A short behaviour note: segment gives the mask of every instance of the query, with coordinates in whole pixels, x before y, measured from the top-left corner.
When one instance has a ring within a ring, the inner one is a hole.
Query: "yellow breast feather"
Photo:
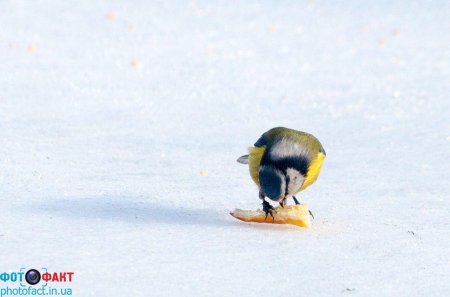
[[[299,191],[301,191],[305,189],[313,183],[315,182],[318,177],[321,170],[322,165],[325,158],[325,155],[321,152],[319,152],[316,157],[316,158],[312,160],[308,169],[306,178],[304,182],[300,188]]]
[[[260,187],[259,178],[259,169],[262,157],[264,153],[266,148],[265,146],[260,146],[262,147],[251,147],[248,149],[249,153],[249,158],[248,156],[249,164],[249,169],[252,180]]]

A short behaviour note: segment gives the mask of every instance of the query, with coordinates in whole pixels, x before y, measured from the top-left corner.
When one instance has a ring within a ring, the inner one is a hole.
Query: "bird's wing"
[[[321,152],[319,152],[316,157],[312,161],[309,166],[307,176],[303,184],[300,189],[300,191],[305,189],[317,180],[318,177],[321,170],[322,165],[325,158],[325,154]]]
[[[261,160],[264,154],[266,148],[267,147],[264,146],[260,147],[250,147],[249,150],[249,169],[251,177],[255,183],[259,186],[259,169],[261,162]]]
[[[244,155],[240,157],[237,160],[238,163],[244,164],[248,164],[249,162],[249,155]]]

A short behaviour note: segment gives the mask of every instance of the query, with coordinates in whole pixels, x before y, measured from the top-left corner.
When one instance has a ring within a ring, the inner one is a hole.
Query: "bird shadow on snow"
[[[44,213],[48,216],[57,216],[74,219],[99,219],[112,222],[116,221],[137,224],[151,224],[155,223],[168,224],[191,225],[232,226],[233,223],[224,219],[223,215],[211,209],[194,209],[160,204],[146,200],[137,201],[126,197],[92,197],[90,198],[56,199],[48,200],[30,205],[30,211]]]

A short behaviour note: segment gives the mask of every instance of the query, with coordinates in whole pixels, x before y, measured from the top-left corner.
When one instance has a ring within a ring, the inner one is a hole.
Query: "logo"
[[[29,269],[23,267],[15,271],[14,271],[0,273],[0,297],[5,296],[30,295],[72,295],[73,291],[72,288],[67,286],[72,284],[75,273],[70,271],[50,271],[45,267],[38,269],[33,268]]]

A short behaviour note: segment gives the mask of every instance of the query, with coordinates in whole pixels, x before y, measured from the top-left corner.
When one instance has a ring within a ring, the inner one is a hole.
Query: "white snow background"
[[[450,296],[450,3],[446,1],[229,1],[4,1],[0,4],[0,272],[24,267],[46,267],[54,271],[74,271],[74,296]],[[248,224],[236,220],[227,213],[234,208],[253,209],[260,207],[257,190],[245,167],[235,162],[262,133],[275,126],[284,126],[316,134],[328,153],[319,181],[298,196],[317,216],[309,230],[287,225]]]

